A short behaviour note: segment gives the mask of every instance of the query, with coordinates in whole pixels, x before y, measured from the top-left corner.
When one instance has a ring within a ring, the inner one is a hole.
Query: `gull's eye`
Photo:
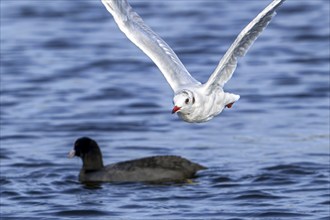
[[[188,98],[185,100],[185,104],[188,104],[189,102],[189,98]]]

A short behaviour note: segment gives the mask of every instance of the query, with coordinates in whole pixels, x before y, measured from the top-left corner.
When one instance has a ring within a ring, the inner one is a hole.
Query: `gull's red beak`
[[[173,111],[172,109],[172,114],[173,114],[180,110],[181,108],[182,107],[174,106]]]

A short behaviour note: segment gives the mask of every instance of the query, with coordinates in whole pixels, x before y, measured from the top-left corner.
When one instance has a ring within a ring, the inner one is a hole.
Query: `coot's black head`
[[[87,154],[92,152],[99,151],[99,147],[97,143],[92,139],[88,137],[81,137],[75,141],[74,148],[74,156],[82,157]]]
[[[81,137],[75,141],[74,148],[74,149],[70,151],[68,157],[72,158],[72,157],[76,156],[81,158],[83,162],[83,168],[86,170],[97,170],[102,168],[103,166],[102,154],[97,142],[90,138],[86,137]]]

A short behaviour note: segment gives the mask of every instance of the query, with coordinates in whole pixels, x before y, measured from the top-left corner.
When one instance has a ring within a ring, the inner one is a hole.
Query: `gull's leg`
[[[225,107],[230,108],[231,108],[234,103],[240,98],[240,96],[232,93],[225,93]]]
[[[224,107],[231,108],[234,103],[235,102],[233,102],[228,104]]]

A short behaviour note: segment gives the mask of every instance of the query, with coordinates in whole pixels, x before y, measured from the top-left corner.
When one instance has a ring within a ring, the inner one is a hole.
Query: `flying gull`
[[[275,10],[286,0],[274,0],[249,23],[240,33],[220,61],[218,65],[205,84],[203,84],[193,78],[168,44],[145,24],[141,17],[135,12],[126,0],[101,0],[106,8],[112,15],[120,30],[155,63],[175,93],[173,100],[174,105],[172,113],[177,113],[180,118],[186,122],[195,123],[206,122],[222,112],[225,107],[230,108],[241,96],[223,91],[224,84],[229,81],[237,65],[237,58],[245,55],[249,48],[269,23],[276,13]]]

